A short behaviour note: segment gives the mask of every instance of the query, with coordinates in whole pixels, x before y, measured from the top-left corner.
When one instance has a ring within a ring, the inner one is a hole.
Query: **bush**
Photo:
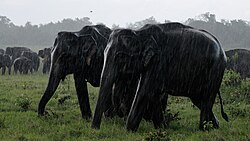
[[[146,134],[144,139],[146,140],[144,141],[171,141],[171,140],[168,134],[166,133],[168,132],[162,131],[159,131],[155,132],[150,132]]]
[[[249,103],[250,97],[250,79],[247,79],[243,81],[240,88],[241,92],[241,94],[243,94],[244,95],[246,99],[249,99],[247,100]]]
[[[240,107],[240,104],[236,104],[238,105],[233,105],[229,107],[229,110],[230,114],[233,118],[242,117],[247,117],[248,115],[249,110],[248,112],[248,110],[242,107]]]
[[[17,98],[15,105],[19,106],[21,109],[21,111],[27,111],[31,106],[31,102],[32,104],[31,98],[30,98],[27,96],[23,94]]]
[[[181,119],[179,116],[179,112],[175,113],[171,113],[169,109],[168,109],[164,115],[165,119],[165,124],[168,125],[170,125],[168,124],[172,121],[176,121]]]
[[[236,86],[240,85],[242,80],[240,74],[232,70],[226,70],[224,74],[222,85],[223,84],[226,86]]]

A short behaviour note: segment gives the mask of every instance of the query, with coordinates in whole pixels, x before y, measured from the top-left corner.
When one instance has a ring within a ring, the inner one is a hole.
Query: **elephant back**
[[[20,57],[23,51],[30,51],[32,50],[26,47],[7,47],[6,49],[6,53],[4,54],[7,54],[11,56],[12,57],[12,61],[13,61],[17,58]]]
[[[5,53],[4,49],[0,49],[0,54],[4,54]]]

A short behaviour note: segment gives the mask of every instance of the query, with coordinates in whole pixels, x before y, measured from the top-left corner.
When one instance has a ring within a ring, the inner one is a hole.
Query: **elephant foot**
[[[128,116],[126,124],[126,127],[128,131],[136,132],[139,126],[139,124],[141,120],[141,118],[139,119],[138,117],[134,118],[132,118]]]
[[[44,116],[45,114],[45,110],[43,109],[38,109],[38,116]]]
[[[213,129],[218,129],[219,127],[219,122],[215,115],[214,115],[212,111],[211,113],[204,118],[203,119],[205,120],[200,121],[200,130],[207,131]]]
[[[219,127],[219,126],[218,122],[214,123],[214,121],[204,121],[203,124],[200,124],[199,129],[203,131],[208,131],[212,129],[218,129]]]
[[[91,121],[92,117],[92,113],[91,112],[87,112],[87,114],[82,114],[82,119],[86,120],[87,121]]]
[[[219,127],[219,122],[215,115],[213,115],[212,124],[213,124],[213,128],[218,129]]]
[[[154,123],[154,128],[157,129],[162,128],[166,128],[167,126],[168,125],[164,122],[160,122],[158,123]]]
[[[46,117],[50,115],[48,111],[44,111],[42,112],[38,112],[38,117]]]

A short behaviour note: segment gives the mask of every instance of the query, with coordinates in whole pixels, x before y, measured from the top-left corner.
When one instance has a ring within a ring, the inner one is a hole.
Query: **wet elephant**
[[[43,74],[49,73],[51,64],[51,48],[43,48],[45,49],[40,49],[38,53],[38,56],[42,58],[43,58],[42,63],[43,63],[43,67],[42,70]]]
[[[16,58],[20,57],[23,51],[30,51],[32,50],[26,47],[7,47],[5,53],[11,56],[12,58],[12,63]]]
[[[102,69],[103,63],[103,53],[107,43],[107,38],[112,31],[104,25],[97,25],[95,26],[86,26],[82,28],[79,32],[59,32],[56,38],[53,46],[51,52],[52,55],[51,66],[48,85],[39,103],[38,108],[38,115],[44,115],[45,107],[47,103],[53,95],[59,84],[61,80],[65,79],[66,75],[73,74],[74,77],[76,90],[80,107],[82,118],[87,119],[92,118],[92,113],[90,107],[87,86],[87,82],[88,82],[95,87],[99,86],[100,77]],[[108,29],[108,36],[106,32]]]
[[[184,96],[190,98],[193,103],[200,109],[200,121],[199,126],[202,130],[205,122],[212,121],[214,127],[218,128],[219,124],[217,119],[212,111],[216,96],[219,95],[221,107],[221,112],[224,119],[228,121],[228,118],[223,108],[222,99],[219,90],[226,65],[226,57],[224,52],[220,45],[219,41],[212,35],[206,31],[197,29],[177,23],[166,23],[168,24],[147,25],[138,30],[122,29],[115,30],[111,35],[104,54],[105,58],[101,80],[99,95],[92,124],[92,128],[100,128],[102,114],[106,110],[108,101],[110,101],[113,86],[118,82],[123,81],[124,76],[137,77],[139,81],[133,102],[126,122],[126,126],[128,130],[136,131],[142,118],[147,111],[147,107],[152,107],[153,111],[152,120],[156,128],[161,127],[164,120],[162,103],[161,98],[165,93],[175,96]]]
[[[26,57],[32,61],[32,67],[35,72],[37,72],[39,68],[40,63],[40,59],[37,53],[32,51],[22,51],[21,56],[25,56]]]
[[[225,52],[228,59],[227,66],[226,68],[229,70],[233,70],[239,73],[243,79],[248,78],[246,77],[250,78],[250,50],[242,49],[234,49]]]
[[[20,74],[28,74],[28,72],[32,73],[33,72],[33,68],[32,64],[33,66],[32,60],[29,59],[29,58],[23,56],[16,58],[13,63],[14,69],[14,73],[17,74],[18,70]]]
[[[5,50],[4,49],[0,49],[0,54],[5,54]]]
[[[12,61],[10,56],[9,55],[0,53],[0,70],[2,67],[2,75],[4,75],[6,70],[6,68],[8,68],[8,72],[9,76],[11,73]]]

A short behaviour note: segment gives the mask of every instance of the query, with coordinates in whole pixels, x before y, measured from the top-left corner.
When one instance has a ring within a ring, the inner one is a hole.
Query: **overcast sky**
[[[250,0],[0,0],[0,16],[7,16],[15,25],[24,25],[28,21],[34,24],[46,23],[59,21],[65,18],[72,18],[72,19],[85,17],[89,17],[93,23],[101,22],[109,26],[113,24],[119,24],[120,26],[124,26],[129,23],[143,20],[152,16],[154,16],[157,21],[164,22],[164,20],[168,20],[182,22],[186,21],[189,18],[193,18],[201,14],[208,12],[215,14],[217,19],[228,19],[226,20],[241,19],[250,21]]]

